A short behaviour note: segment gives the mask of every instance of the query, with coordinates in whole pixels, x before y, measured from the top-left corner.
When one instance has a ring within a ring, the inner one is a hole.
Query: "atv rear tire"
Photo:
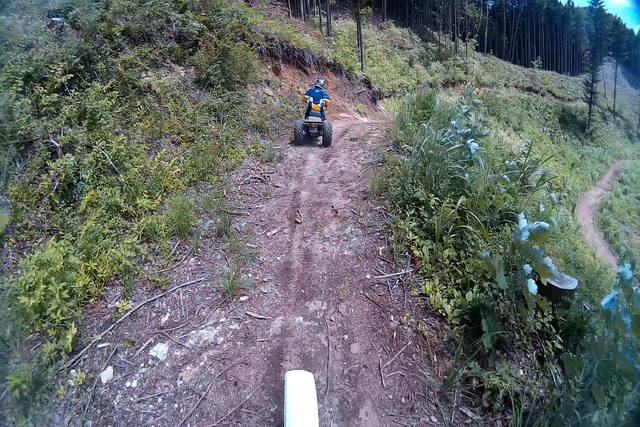
[[[304,126],[304,122],[300,120],[299,120],[295,122],[294,127],[294,144],[297,145],[301,145],[304,143],[306,135],[306,131]]]
[[[333,132],[332,123],[330,122],[325,122],[323,131],[322,142],[322,146],[326,148],[327,147],[331,146],[332,142],[332,136]]]

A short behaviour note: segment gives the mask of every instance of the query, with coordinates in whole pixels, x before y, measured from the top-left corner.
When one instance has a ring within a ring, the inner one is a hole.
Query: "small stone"
[[[102,343],[98,345],[97,344],[97,348],[104,348],[112,345],[110,344],[112,343]]]
[[[332,316],[330,319],[331,322],[335,322],[335,317]]]
[[[100,377],[102,384],[106,384],[112,380],[113,376],[113,368],[112,366],[108,366],[105,370],[101,372]]]
[[[167,312],[162,318],[160,323],[162,327],[166,323],[169,318],[171,313],[169,312]]]
[[[300,323],[300,324],[304,323],[304,320],[302,316],[299,316],[295,318],[295,323]]]
[[[158,360],[163,361],[167,356],[169,347],[167,343],[158,343],[150,350],[149,355],[150,355],[157,358]]]
[[[127,381],[125,384],[126,389],[127,388],[131,387],[131,382]]]
[[[241,296],[239,299],[239,301],[243,302],[248,300],[250,298],[247,296]]]
[[[436,417],[432,415],[431,417],[430,415],[430,421],[437,424],[437,419]]]
[[[223,343],[224,341],[224,337],[220,336],[216,338],[216,344],[219,345]]]
[[[138,384],[137,380],[135,380],[131,382],[131,386],[132,388],[136,388],[138,385]]]
[[[358,343],[354,343],[350,345],[350,350],[352,354],[356,354],[360,353],[361,349],[361,345]]]

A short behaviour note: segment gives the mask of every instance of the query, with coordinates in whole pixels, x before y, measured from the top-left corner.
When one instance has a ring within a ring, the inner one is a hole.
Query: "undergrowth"
[[[376,188],[385,185],[394,219],[390,223],[394,253],[409,255],[418,269],[419,286],[412,293],[426,296],[430,307],[447,317],[456,326],[463,354],[452,367],[447,380],[448,388],[467,387],[480,392],[482,403],[496,414],[508,414],[516,424],[528,421],[566,423],[586,416],[593,420],[610,420],[628,416],[632,400],[614,400],[623,389],[636,394],[639,381],[628,373],[640,368],[636,355],[625,365],[617,363],[635,352],[637,319],[627,312],[638,297],[631,293],[627,302],[620,301],[624,326],[617,339],[603,329],[608,311],[599,309],[601,299],[611,290],[612,275],[585,247],[572,215],[574,199],[607,168],[607,160],[629,153],[629,142],[624,133],[600,121],[600,128],[585,138],[559,113],[567,107],[580,124],[581,108],[532,100],[524,95],[508,103],[489,93],[476,100],[468,90],[460,103],[446,103],[429,91],[408,97],[396,118],[393,156],[387,156],[386,178],[377,180]],[[557,308],[546,282],[561,270],[578,277],[581,285],[571,307]],[[606,375],[593,368],[605,358],[615,358]],[[587,395],[593,375],[599,376],[598,393]],[[617,343],[629,343],[623,354],[617,350]],[[577,402],[585,402],[577,411],[567,410]],[[610,355],[597,354],[597,348],[607,348]],[[558,384],[558,375],[566,377]]]
[[[271,85],[256,52],[264,44],[286,42],[311,49],[313,41],[286,25],[270,25],[277,21],[238,2],[207,0],[192,2],[158,0],[151,3],[133,0],[94,3],[73,0],[56,9],[43,10],[38,2],[12,2],[3,6],[0,30],[0,131],[1,137],[0,184],[12,207],[10,218],[3,212],[0,217],[0,236],[10,227],[3,244],[23,255],[2,287],[3,307],[0,358],[2,379],[26,418],[44,383],[38,379],[73,350],[84,306],[98,299],[106,286],[122,285],[126,291],[159,246],[165,252],[171,240],[182,239],[198,244],[198,207],[187,191],[198,182],[214,183],[250,154],[277,161],[281,155],[261,140],[275,138],[277,127],[264,125],[269,116],[259,105],[274,101],[251,88]],[[22,356],[22,337],[34,332],[45,343],[32,356]],[[286,121],[292,113],[287,101],[272,106],[269,114]],[[216,211],[220,218],[215,232],[226,238],[230,232],[229,216]]]
[[[605,199],[602,205],[602,211],[597,221],[603,231],[608,242],[612,245],[614,250],[620,259],[628,261],[635,267],[640,267],[640,208],[640,162],[636,161],[626,166],[620,175],[619,182]]]

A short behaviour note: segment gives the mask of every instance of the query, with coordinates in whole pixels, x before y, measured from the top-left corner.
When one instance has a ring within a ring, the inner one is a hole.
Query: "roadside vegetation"
[[[599,224],[604,233],[607,240],[612,246],[619,258],[631,262],[636,268],[640,267],[640,209],[637,208],[640,204],[640,162],[631,162],[622,172],[618,184],[603,202],[602,211],[599,217]]]
[[[394,135],[394,155],[387,157],[386,183],[393,219],[390,224],[394,253],[409,255],[419,270],[413,289],[414,295],[428,297],[428,305],[445,316],[456,327],[460,353],[444,385],[449,389],[467,388],[481,398],[481,404],[499,417],[506,414],[518,425],[532,420],[564,424],[583,418],[607,424],[625,417],[634,409],[633,399],[615,400],[621,392],[638,395],[637,316],[639,293],[632,288],[631,266],[624,267],[612,292],[613,275],[584,246],[571,214],[580,186],[586,187],[598,177],[597,159],[611,159],[624,152],[630,142],[620,139],[617,147],[598,148],[598,135],[582,143],[589,147],[550,144],[552,132],[543,128],[535,139],[525,139],[517,132],[504,140],[505,129],[513,131],[507,120],[483,120],[498,110],[476,98],[469,88],[460,103],[446,102],[430,91],[408,97],[398,115]],[[560,310],[545,282],[561,271],[580,279],[580,288],[571,306]],[[526,103],[510,102],[504,115],[530,115],[550,107],[540,100],[529,99]],[[594,162],[580,172],[562,162],[571,161],[572,155],[561,156],[556,151],[574,151],[575,162]],[[527,123],[516,116],[513,123]],[[574,177],[563,181],[563,173]],[[606,370],[599,364],[607,359]],[[494,122],[499,133],[490,127]]]
[[[223,1],[182,2],[160,1],[149,3],[123,0],[109,3],[67,2],[43,15],[39,2],[15,2],[3,6],[0,30],[0,108],[2,209],[0,227],[4,248],[3,269],[7,271],[2,289],[0,372],[5,388],[26,418],[41,396],[47,373],[75,347],[85,305],[98,299],[106,286],[121,288],[125,302],[134,282],[139,286],[168,286],[167,280],[148,276],[141,267],[172,254],[178,240],[196,246],[202,236],[200,202],[190,195],[195,184],[220,185],[228,171],[249,156],[278,159],[270,141],[281,134],[277,124],[291,118],[293,101],[270,99],[261,89],[277,83],[263,69],[257,52],[265,43],[276,43],[281,36],[303,48],[312,48],[308,38],[290,39],[292,26],[272,26],[265,16],[242,5]],[[223,208],[208,212],[220,238],[231,240],[230,220]],[[230,267],[229,277],[220,285],[232,295],[245,285],[241,262]],[[31,353],[24,348],[27,335],[42,342]],[[239,242],[235,242],[233,252],[247,259]],[[272,105],[270,111],[254,107],[255,103]]]

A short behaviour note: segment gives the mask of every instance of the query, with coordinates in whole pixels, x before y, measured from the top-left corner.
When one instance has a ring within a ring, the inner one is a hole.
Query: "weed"
[[[272,144],[267,144],[264,148],[262,152],[261,157],[265,163],[275,164],[279,163],[283,160],[285,156],[283,152]]]
[[[167,212],[165,216],[167,223],[167,228],[170,232],[171,235],[178,237],[189,237],[192,233],[192,227],[196,220],[195,209],[192,201],[188,198],[184,196],[174,196],[167,202],[168,208]]]
[[[231,214],[225,211],[221,211],[218,216],[215,227],[216,236],[220,238],[230,238],[232,230],[232,222],[233,218]]]
[[[229,297],[233,297],[237,296],[240,292],[248,287],[247,281],[246,280],[241,269],[233,268],[232,266],[231,270],[223,274],[220,285],[220,289],[223,293]]]

